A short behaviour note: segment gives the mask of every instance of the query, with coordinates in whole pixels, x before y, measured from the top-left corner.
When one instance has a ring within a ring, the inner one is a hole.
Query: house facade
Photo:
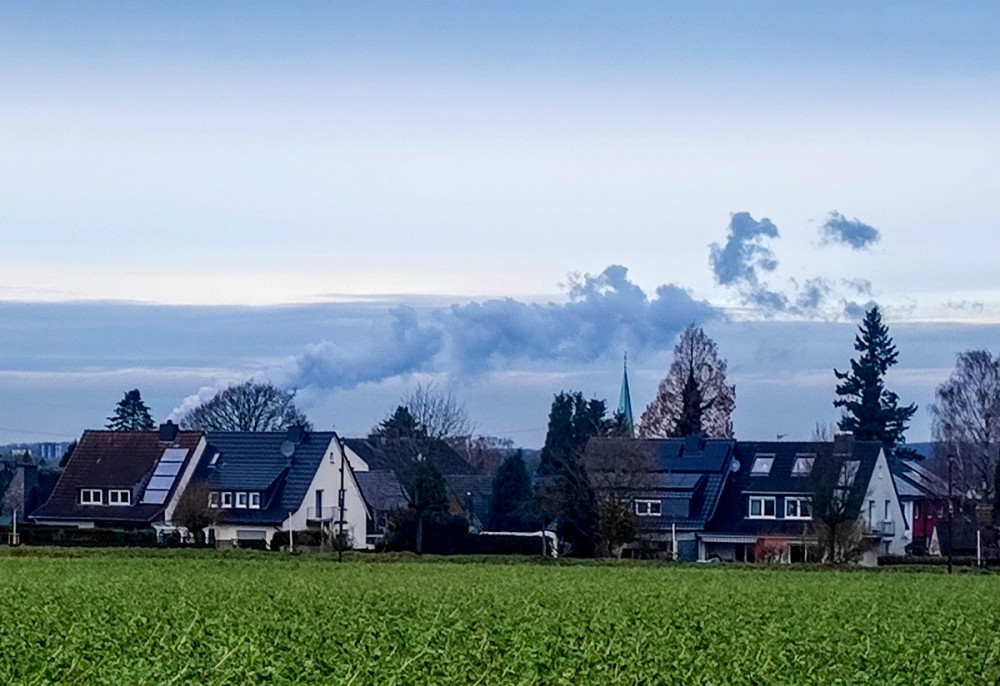
[[[267,546],[276,532],[284,530],[298,531],[312,529],[338,536],[342,521],[345,537],[353,547],[366,547],[368,510],[354,474],[354,467],[335,432],[310,432],[298,426],[279,432],[207,432],[207,446],[191,481],[206,491],[215,521],[205,533],[220,546]],[[343,509],[340,505],[340,489],[344,492]]]
[[[176,425],[168,423],[153,431],[127,432],[105,431],[86,431],[66,465],[47,501],[29,515],[32,521],[42,524],[87,528],[102,527],[130,529],[144,528],[168,522],[206,447],[206,437],[201,431],[180,431]]]

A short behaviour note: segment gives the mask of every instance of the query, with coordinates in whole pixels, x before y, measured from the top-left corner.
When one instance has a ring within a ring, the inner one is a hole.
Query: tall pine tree
[[[555,521],[559,536],[566,546],[570,555],[581,557],[593,556],[598,539],[598,518],[596,498],[582,461],[583,453],[590,438],[602,434],[607,428],[605,403],[601,400],[585,400],[581,393],[564,393],[556,396],[552,404],[545,444],[542,450],[536,494],[536,507],[546,524]]]
[[[139,389],[134,389],[125,393],[124,398],[117,404],[113,415],[108,418],[107,429],[114,431],[140,431],[153,429],[155,425],[149,409],[142,400]]]
[[[527,511],[531,498],[531,481],[526,468],[521,449],[505,459],[497,471],[492,483],[492,493],[489,523],[489,529],[499,531],[524,531],[534,529],[528,517]]]
[[[913,404],[901,407],[897,394],[887,389],[884,383],[884,377],[889,368],[897,363],[898,352],[884,324],[878,307],[874,306],[866,314],[854,343],[854,349],[860,354],[858,358],[850,361],[851,369],[843,372],[833,370],[839,382],[836,389],[838,399],[834,401],[834,406],[845,410],[838,424],[841,430],[853,432],[857,440],[877,441],[890,450],[905,443],[904,434],[909,420],[917,410],[917,406]]]

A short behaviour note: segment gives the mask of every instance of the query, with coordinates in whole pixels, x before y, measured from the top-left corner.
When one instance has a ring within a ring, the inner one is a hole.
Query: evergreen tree
[[[118,402],[114,413],[108,420],[107,429],[114,431],[140,431],[153,429],[155,425],[148,408],[142,400],[139,389],[134,389],[125,393],[124,398]]]
[[[536,508],[545,522],[555,521],[560,539],[566,544],[570,555],[588,557],[594,554],[598,536],[598,520],[596,499],[582,462],[583,453],[590,438],[604,433],[608,427],[604,417],[606,408],[603,400],[585,400],[581,393],[561,393],[555,397],[550,413],[548,429],[539,467],[539,487],[536,492]]]
[[[489,529],[499,531],[524,531],[533,529],[527,515],[527,508],[531,499],[531,482],[523,458],[522,450],[517,450],[514,454],[507,457],[500,466],[492,482],[492,494],[489,521]]]
[[[838,399],[834,401],[834,406],[845,410],[837,426],[842,430],[852,432],[857,440],[868,441],[877,441],[890,450],[904,443],[904,435],[908,421],[918,409],[914,403],[900,408],[897,394],[885,388],[884,377],[888,369],[897,363],[898,353],[886,326],[882,323],[880,309],[876,305],[866,313],[853,347],[861,356],[850,360],[851,369],[844,372],[834,370],[836,378],[841,382],[836,389]]]
[[[420,555],[423,551],[423,535],[425,518],[429,513],[442,512],[447,509],[447,488],[445,480],[439,471],[431,464],[424,459],[418,459],[414,465],[405,483],[409,493],[411,505],[417,520],[416,525],[416,535],[415,552]]]
[[[644,438],[677,437],[700,435],[711,438],[730,438],[733,432],[731,416],[735,406],[735,388],[727,383],[726,374],[727,362],[719,357],[716,345],[701,328],[691,325],[682,334],[674,350],[674,359],[666,376],[659,385],[656,396],[642,414],[639,425],[639,436]]]

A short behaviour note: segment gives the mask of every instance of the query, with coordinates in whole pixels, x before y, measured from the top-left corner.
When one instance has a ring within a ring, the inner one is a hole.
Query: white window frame
[[[783,518],[793,520],[808,520],[812,518],[811,513],[811,500],[807,497],[785,496],[785,514]],[[789,514],[789,504],[796,503],[796,514]],[[803,514],[803,504],[809,510],[809,514]]]
[[[237,492],[235,495],[235,507],[239,509],[247,509],[249,500],[247,492]]]
[[[754,461],[751,467],[751,476],[768,476],[773,466],[776,456],[775,454],[765,454],[764,453],[756,455]],[[758,469],[758,465],[762,465],[767,464],[767,469]]]
[[[249,495],[249,509],[261,509],[261,494],[258,492],[251,492]]]
[[[91,505],[103,505],[103,491],[100,489],[95,489],[85,488],[80,490],[79,501],[80,504]]]
[[[749,496],[748,513],[747,517],[750,519],[777,519],[776,515],[777,509],[775,496]],[[755,501],[760,503],[760,515],[753,515],[753,505]],[[766,503],[770,502],[772,509],[772,515],[765,514],[766,510]]]
[[[229,509],[233,508],[233,492],[221,492],[221,507],[224,509]]]
[[[662,516],[662,504],[660,500],[641,499],[643,500],[635,500],[635,511],[637,516],[653,516],[658,517]]]
[[[216,509],[220,507],[221,503],[221,495],[218,491],[213,491],[209,493],[209,499],[208,506],[211,508]]]
[[[109,489],[108,494],[108,505],[119,506],[131,506],[131,491],[127,489]]]

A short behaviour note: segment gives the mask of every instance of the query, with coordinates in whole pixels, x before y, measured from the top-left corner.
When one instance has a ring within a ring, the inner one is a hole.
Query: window
[[[889,522],[890,518],[891,500],[885,500],[884,507],[884,520]]]
[[[810,499],[803,497],[785,497],[785,519],[809,519],[811,515]]]
[[[776,501],[775,497],[750,497],[749,502],[749,518],[776,518]]]
[[[637,500],[635,504],[636,510],[636,514],[639,516],[661,516],[661,501],[657,500]]]
[[[765,455],[761,454],[756,456],[751,471],[751,475],[769,475],[775,457],[773,454]]]
[[[109,490],[108,495],[108,505],[131,505],[131,491],[119,489],[120,490]]]
[[[209,508],[218,508],[220,505],[220,493],[212,491],[209,495]]]
[[[222,501],[222,508],[233,508],[233,495],[230,491],[221,493]]]
[[[852,460],[842,463],[838,479],[838,487],[845,488],[852,486],[854,482],[860,467],[860,461]]]
[[[791,474],[793,476],[810,476],[815,460],[815,454],[801,454],[796,457]]]
[[[250,494],[249,505],[250,509],[260,509],[261,503],[261,494],[258,492],[254,492]]]
[[[103,502],[101,489],[82,489],[80,492],[80,504],[94,504],[99,505]]]
[[[244,509],[248,507],[248,493],[244,492],[240,492],[236,494],[236,507],[239,508]]]

